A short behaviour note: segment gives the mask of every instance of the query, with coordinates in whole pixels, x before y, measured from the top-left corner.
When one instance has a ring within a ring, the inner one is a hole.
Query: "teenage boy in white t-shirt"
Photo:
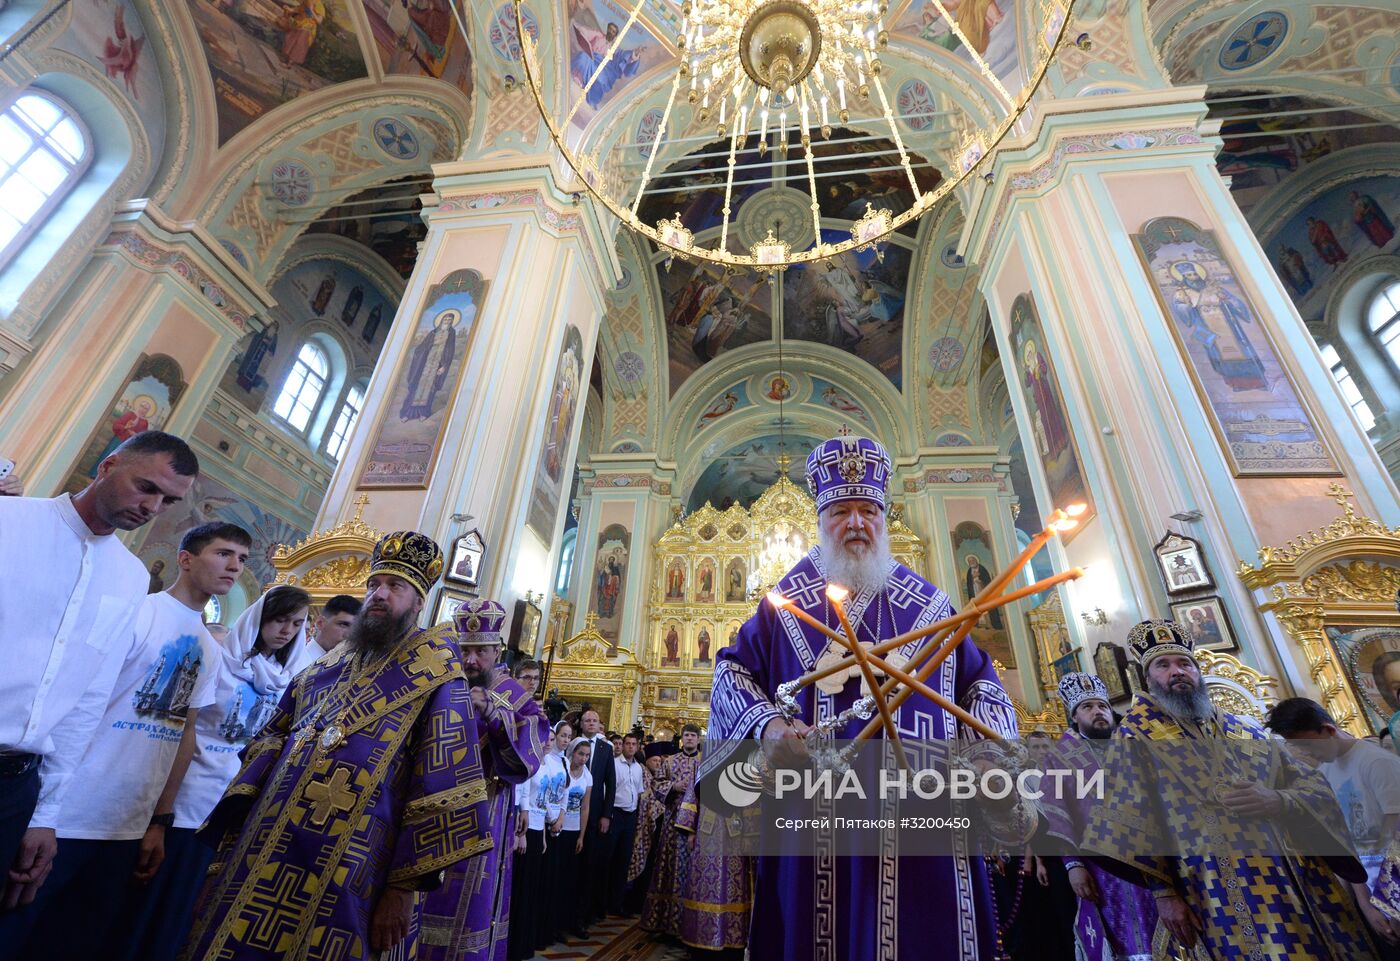
[[[203,624],[202,614],[211,596],[227,594],[241,574],[251,548],[250,534],[234,524],[210,523],[186,531],[178,552],[179,578],[168,591],[147,596],[135,622],[135,639],[122,666],[107,707],[60,806],[50,810],[41,802],[30,823],[54,827],[61,842],[53,870],[32,906],[0,918],[0,957],[100,958],[110,941],[126,884],[150,880],[163,858],[164,832],[173,817],[174,800],[193,753],[197,710],[213,703],[220,651]]]
[[[1368,872],[1365,884],[1353,884],[1357,900],[1370,926],[1385,944],[1385,960],[1399,956],[1400,929],[1370,904],[1369,891],[1379,872],[1386,847],[1400,822],[1400,757],[1370,741],[1356,738],[1340,730],[1328,712],[1318,703],[1305,698],[1289,698],[1272,708],[1267,724],[1272,731],[1288,740],[1290,748],[1315,761],[1336,795],[1359,857]]]

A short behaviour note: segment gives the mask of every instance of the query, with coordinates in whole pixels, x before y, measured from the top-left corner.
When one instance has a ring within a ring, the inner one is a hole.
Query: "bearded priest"
[[[748,944],[750,956],[767,959],[867,961],[915,956],[984,961],[999,957],[990,885],[982,857],[899,857],[895,846],[891,856],[808,857],[765,854],[757,858],[753,913]],[[816,447],[807,459],[807,481],[818,511],[819,544],[775,586],[778,593],[836,632],[843,628],[825,593],[829,583],[848,589],[847,614],[859,642],[872,644],[950,616],[950,597],[922,577],[892,559],[885,519],[892,462],[880,444],[858,436],[839,436]],[[806,687],[796,695],[799,713],[789,721],[775,705],[779,685],[797,678],[845,648],[829,649],[828,638],[784,609],[763,602],[730,646],[717,653],[703,780],[752,750],[755,738],[774,754],[789,750],[814,725],[848,710],[863,693],[857,677]],[[929,686],[1008,739],[1018,736],[1013,707],[997,676],[990,656],[966,639],[927,681]],[[916,694],[893,713],[901,738],[951,741],[976,739],[952,715]],[[1033,816],[1014,819],[1015,835],[998,839],[1018,849],[1037,825]],[[835,738],[852,739],[866,724],[857,716],[832,731]],[[914,640],[889,656],[894,662],[911,657],[923,642]]]
[[[243,766],[200,833],[219,846],[184,955],[186,961],[278,961],[367,959],[402,948],[404,957],[415,956],[420,892],[440,886],[446,868],[492,847],[490,817],[471,690],[452,623],[421,631],[416,625],[426,596],[444,569],[441,548],[424,534],[404,531],[386,535],[374,548],[364,601],[347,640],[295,678],[271,718],[242,754]]]

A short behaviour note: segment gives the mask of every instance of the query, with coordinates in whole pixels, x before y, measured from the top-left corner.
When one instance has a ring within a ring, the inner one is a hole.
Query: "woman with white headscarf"
[[[243,612],[219,642],[222,653],[214,705],[202,710],[196,724],[196,752],[175,801],[174,826],[166,831],[165,860],[133,913],[133,936],[127,946],[126,961],[174,961],[190,929],[194,904],[215,851],[194,836],[241,768],[240,752],[271,716],[296,674],[321,652],[319,646],[306,644],[306,627],[311,598],[305,591],[293,586],[279,586],[266,593]]]

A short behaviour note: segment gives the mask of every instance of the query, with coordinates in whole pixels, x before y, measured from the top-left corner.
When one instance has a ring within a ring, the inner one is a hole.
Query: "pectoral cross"
[[[869,689],[854,658],[848,649],[831,641],[814,666],[817,671],[844,660],[850,666],[815,682],[815,686],[826,693],[832,695],[839,693],[853,677],[862,677],[861,692],[865,695],[874,694]],[[907,660],[899,651],[893,651],[883,655],[882,660],[897,669],[903,669]],[[884,680],[887,676],[880,666],[872,664],[872,671],[878,680]],[[873,643],[860,640],[860,646],[868,652],[874,647]]]
[[[430,679],[434,680],[450,671],[449,662],[452,657],[451,651],[444,647],[431,648],[426,645],[416,651],[413,660],[405,667],[408,673],[414,675],[426,675]]]
[[[349,771],[344,768],[338,768],[328,781],[311,782],[305,789],[304,795],[312,804],[310,822],[313,826],[322,827],[333,813],[349,810],[355,799],[355,794],[349,788]]]

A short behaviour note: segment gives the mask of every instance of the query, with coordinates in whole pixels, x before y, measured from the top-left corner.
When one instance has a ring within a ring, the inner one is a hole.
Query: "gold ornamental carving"
[[[1400,527],[1391,529],[1369,517],[1358,514],[1350,500],[1353,494],[1334,482],[1328,491],[1342,509],[1342,515],[1324,527],[1302,534],[1281,547],[1260,547],[1258,566],[1241,562],[1237,572],[1247,587],[1269,592],[1258,609],[1273,615],[1296,648],[1321,701],[1340,725],[1356,736],[1370,735],[1378,718],[1367,716],[1359,678],[1344,651],[1351,630],[1396,625],[1396,597],[1400,587]]]
[[[586,615],[584,630],[562,642],[557,656],[549,667],[548,688],[556,691],[576,710],[586,703],[599,710],[601,721],[605,730],[623,731],[631,727],[634,698],[641,681],[642,669],[640,663],[624,648],[613,653],[608,639],[596,629],[597,615],[591,612]]]
[[[351,519],[333,527],[313,533],[295,545],[277,545],[272,556],[272,563],[277,572],[273,583],[299,586],[311,594],[314,603],[319,604],[338,594],[360,595],[364,593],[369,570],[369,559],[375,545],[383,534],[362,521],[362,513],[368,502],[368,496],[362,493],[355,503],[355,513]]]

